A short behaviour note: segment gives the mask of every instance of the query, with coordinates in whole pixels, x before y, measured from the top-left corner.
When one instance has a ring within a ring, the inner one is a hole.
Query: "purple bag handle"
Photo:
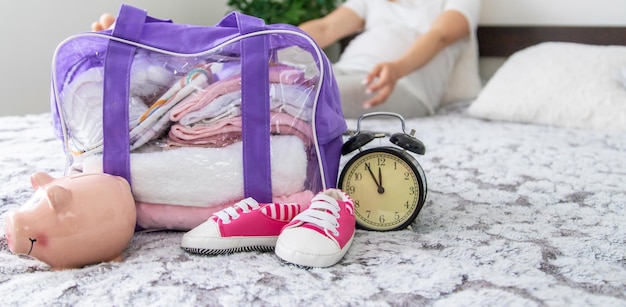
[[[122,177],[131,183],[130,165],[129,122],[128,104],[130,87],[129,82],[130,71],[136,47],[119,42],[110,39],[104,64],[103,109],[103,172]],[[128,5],[122,5],[112,32],[113,36],[133,41],[139,40],[147,16],[147,12]]]
[[[242,130],[243,152],[244,186],[244,196],[253,197],[259,202],[265,203],[272,202],[272,191],[271,174],[269,106],[269,66],[268,43],[266,35],[257,35],[241,40],[241,51],[242,63],[241,67],[242,83]],[[227,23],[231,22],[234,17],[241,35],[265,29],[265,25],[262,19],[234,12],[224,18]]]

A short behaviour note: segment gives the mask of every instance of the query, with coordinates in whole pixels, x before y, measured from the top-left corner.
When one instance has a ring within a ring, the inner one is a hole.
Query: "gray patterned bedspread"
[[[353,245],[344,259],[332,268],[303,269],[283,263],[272,253],[247,252],[211,257],[188,254],[179,247],[182,232],[137,233],[119,263],[104,263],[74,270],[54,271],[39,261],[9,253],[3,234],[0,240],[0,281],[1,305],[141,306],[255,305],[270,306],[322,305],[337,306],[626,306],[626,136],[620,134],[478,120],[465,115],[465,105],[456,105],[431,118],[407,119],[407,128],[414,128],[427,147],[426,155],[417,157],[427,176],[429,192],[425,205],[411,229],[381,233],[358,230]],[[49,114],[0,118],[0,215],[20,206],[32,195],[28,178],[37,169],[60,176],[64,165],[61,143],[51,133]],[[399,125],[396,119],[372,118],[362,122],[362,127],[376,131],[399,132]]]

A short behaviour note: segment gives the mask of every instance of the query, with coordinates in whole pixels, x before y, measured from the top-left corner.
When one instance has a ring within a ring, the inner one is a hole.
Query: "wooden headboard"
[[[548,41],[556,41],[582,43],[600,45],[626,45],[626,27],[556,26],[478,26],[477,35],[480,56],[495,57],[507,57],[516,51],[535,44]]]

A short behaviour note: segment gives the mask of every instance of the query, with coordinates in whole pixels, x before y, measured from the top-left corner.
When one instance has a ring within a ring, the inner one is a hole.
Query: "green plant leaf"
[[[324,16],[333,10],[344,1],[342,0],[228,0],[227,4],[230,8],[241,12],[245,14],[255,16],[264,19],[266,23],[270,24],[279,23],[285,23],[294,25],[298,25],[303,22]]]

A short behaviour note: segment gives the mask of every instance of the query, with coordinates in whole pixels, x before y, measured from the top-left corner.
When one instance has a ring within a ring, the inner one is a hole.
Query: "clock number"
[[[414,195],[416,194],[416,190],[414,186],[411,186],[409,189],[409,195]]]
[[[404,180],[408,181],[409,179],[410,181],[410,173],[408,172],[404,172]]]
[[[359,208],[360,206],[359,200],[353,200],[353,201],[355,208]],[[408,205],[408,202],[407,203]]]
[[[385,158],[379,157],[378,160],[378,166],[385,166],[385,160],[386,162]]]
[[[349,195],[354,194],[356,190],[355,186],[351,185],[347,187],[346,191]]]
[[[354,178],[355,181],[361,181],[363,177],[363,176],[360,172],[356,172],[358,173],[355,173]]]
[[[384,215],[380,215],[379,218],[379,222],[381,223],[385,223],[385,217]]]
[[[394,215],[395,216],[395,220],[399,220],[400,218],[400,216],[399,212],[396,211]]]
[[[369,219],[371,214],[371,210],[366,210],[366,218],[368,218]]]
[[[409,209],[409,203],[407,200],[404,205],[405,208]]]

